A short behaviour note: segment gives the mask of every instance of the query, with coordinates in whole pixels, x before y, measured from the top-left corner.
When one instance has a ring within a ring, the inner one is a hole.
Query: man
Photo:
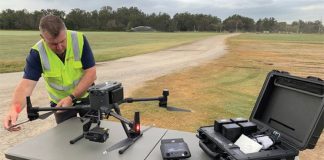
[[[73,31],[67,30],[63,21],[59,17],[51,15],[47,15],[40,20],[39,28],[40,32],[41,40],[32,47],[26,61],[23,78],[17,86],[14,92],[10,111],[7,115],[4,121],[4,127],[14,132],[21,129],[18,127],[10,127],[15,125],[19,114],[26,104],[26,96],[30,96],[38,81],[41,76],[44,78],[51,105],[53,107],[61,107],[72,106],[76,98],[83,98],[87,97],[86,90],[93,84],[96,79],[96,74],[95,61],[91,49],[85,36],[81,33]],[[60,123],[67,119],[76,116],[76,111],[61,111],[55,113],[56,122]]]

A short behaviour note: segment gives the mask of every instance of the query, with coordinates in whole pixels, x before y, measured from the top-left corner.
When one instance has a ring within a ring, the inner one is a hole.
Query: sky
[[[115,10],[122,7],[129,7],[133,6],[138,8],[147,14],[154,13],[168,13],[171,17],[176,13],[188,12],[194,14],[202,13],[203,14],[208,14],[219,17],[223,20],[234,14],[238,14],[258,20],[259,18],[272,17],[276,18],[279,21],[284,21],[290,23],[297,20],[312,21],[324,19],[324,0],[0,0],[0,10],[9,9],[17,10],[24,9],[31,11],[45,9],[54,9],[63,10],[67,13],[74,8],[82,9],[87,11],[98,10],[103,6],[111,6]]]

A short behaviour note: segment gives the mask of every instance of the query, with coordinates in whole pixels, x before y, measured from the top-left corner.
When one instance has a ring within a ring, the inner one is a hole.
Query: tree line
[[[148,26],[158,31],[168,32],[181,31],[212,31],[221,32],[225,31],[232,32],[246,32],[293,33],[323,33],[324,31],[322,23],[320,20],[312,21],[303,21],[301,20],[295,21],[290,24],[286,22],[278,22],[274,17],[260,19],[256,21],[254,19],[236,14],[229,17],[222,21],[221,19],[216,16],[201,14],[192,14],[187,12],[183,13],[177,13],[172,17],[166,13],[158,13],[146,14],[136,7],[121,7],[114,10],[109,6],[103,6],[100,10],[86,11],[78,8],[72,9],[69,13],[65,13],[65,11],[54,9],[43,9],[30,12],[25,9],[21,10],[17,10],[7,9],[0,12],[0,29],[10,29],[33,30],[37,30],[39,22],[42,16],[50,14],[56,15],[60,17],[65,21],[67,28],[74,30],[114,31],[128,31],[132,28],[139,26]]]

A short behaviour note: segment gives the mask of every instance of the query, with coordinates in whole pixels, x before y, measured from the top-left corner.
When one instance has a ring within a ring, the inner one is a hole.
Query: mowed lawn
[[[84,32],[91,46],[97,61],[105,61],[110,60],[147,53],[164,49],[191,42],[211,36],[217,35],[217,33],[207,32],[202,33],[198,32],[174,33],[148,32]],[[22,71],[25,61],[25,59],[28,54],[30,49],[40,38],[38,31],[8,31],[0,30],[0,73],[16,71]]]

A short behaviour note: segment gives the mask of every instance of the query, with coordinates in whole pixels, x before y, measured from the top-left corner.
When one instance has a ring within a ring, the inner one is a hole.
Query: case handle
[[[212,151],[201,141],[199,141],[199,145],[205,153],[208,153],[206,154],[213,158],[216,158],[220,156],[220,154]]]
[[[286,71],[272,70],[272,72],[277,72],[278,73],[285,74],[289,75],[290,73]]]
[[[312,76],[308,76],[307,79],[310,79],[318,81],[323,81],[321,78]]]

